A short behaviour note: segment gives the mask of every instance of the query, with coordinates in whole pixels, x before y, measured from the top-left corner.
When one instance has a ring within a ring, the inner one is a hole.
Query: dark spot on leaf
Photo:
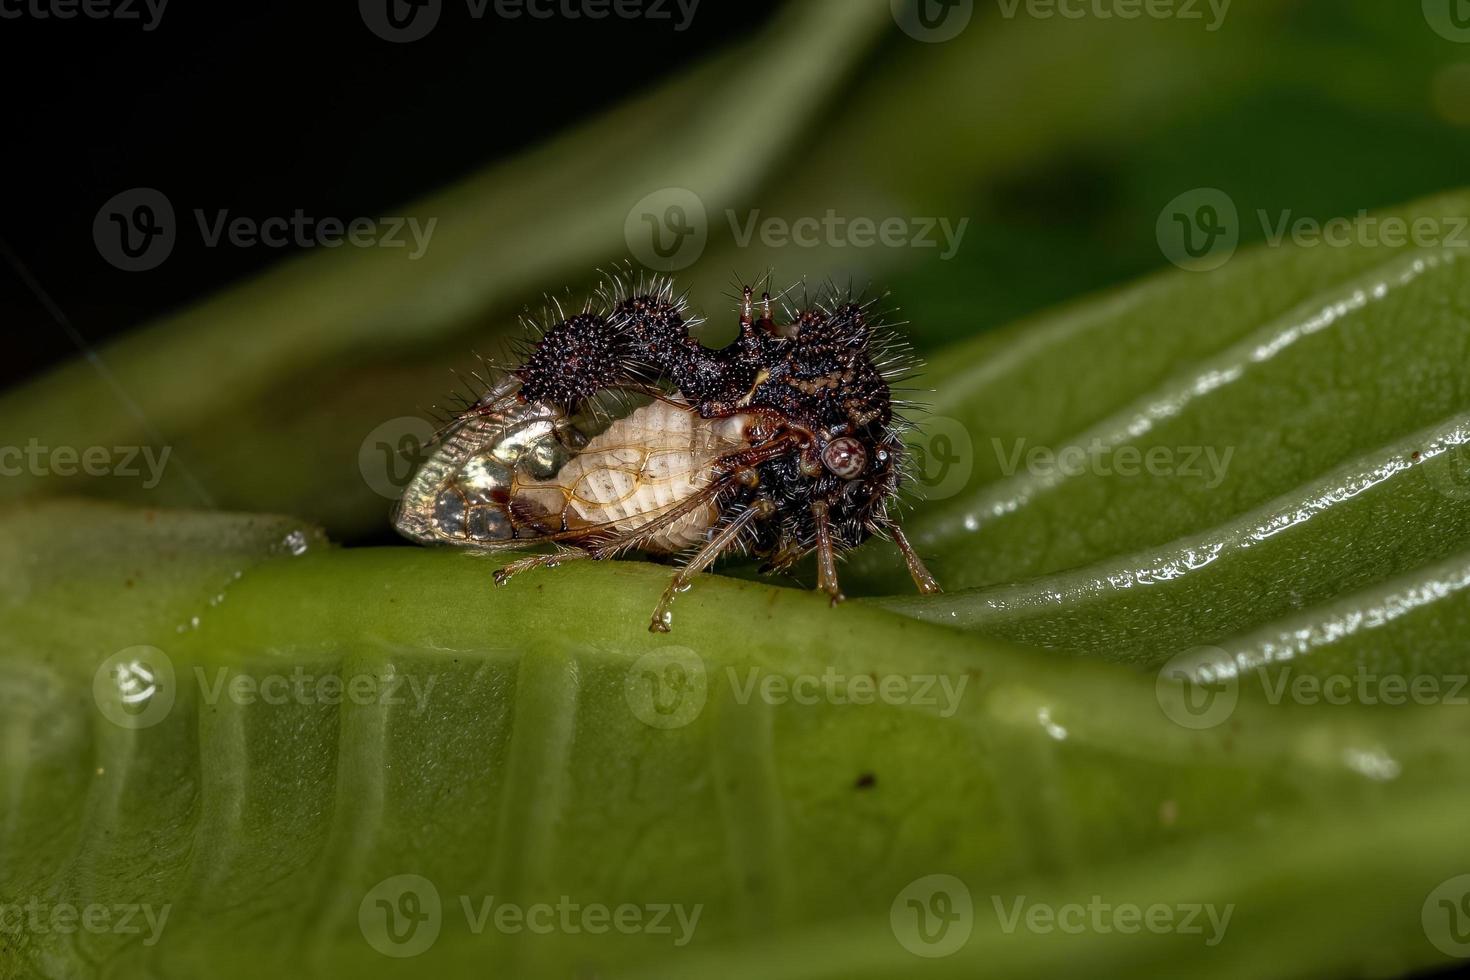
[[[871,788],[876,785],[876,777],[874,773],[870,772],[864,772],[858,776],[853,786],[859,790]]]

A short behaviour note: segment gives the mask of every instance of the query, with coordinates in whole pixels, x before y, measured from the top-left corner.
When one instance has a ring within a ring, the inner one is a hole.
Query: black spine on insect
[[[631,286],[616,278],[599,291],[600,304],[548,326],[521,365],[513,370],[525,399],[573,411],[604,389],[632,386],[671,388],[706,419],[750,411],[786,427],[789,450],[754,465],[756,477],[732,485],[721,505],[726,514],[756,502],[772,517],[752,524],[745,541],[751,551],[769,556],[768,568],[782,569],[816,546],[819,520],[825,521],[835,549],[849,548],[890,526],[887,510],[899,487],[905,456],[890,383],[914,366],[901,344],[872,322],[874,304],[827,287],[816,299],[782,309],[782,323],[776,320],[769,295],[756,298],[751,287],[742,288],[740,335],[724,349],[706,348],[691,333],[684,302],[665,278]]]

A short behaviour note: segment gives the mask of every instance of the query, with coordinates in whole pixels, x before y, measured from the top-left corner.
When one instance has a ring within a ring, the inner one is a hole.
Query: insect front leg
[[[902,555],[912,579],[921,594],[937,594],[942,591],[936,580],[928,570],[897,522],[888,518],[886,525]]]
[[[818,588],[828,594],[832,606],[845,600],[839,586],[836,568],[836,551],[831,532],[828,505],[825,501],[818,500],[810,506],[815,526],[815,549],[817,557]]]

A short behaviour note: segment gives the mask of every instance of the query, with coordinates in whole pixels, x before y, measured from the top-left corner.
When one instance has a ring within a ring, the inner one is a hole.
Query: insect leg
[[[936,594],[942,591],[937,582],[927,569],[900,526],[895,520],[887,519],[886,524],[904,559],[910,575],[921,594]]]
[[[507,584],[512,577],[522,572],[541,567],[550,568],[556,567],[564,562],[590,557],[588,552],[576,549],[561,548],[550,554],[535,555],[516,560],[497,570],[493,573],[495,585],[500,586]]]
[[[669,608],[677,594],[688,588],[694,576],[710,565],[725,551],[736,543],[741,532],[755,519],[769,515],[775,507],[768,501],[760,500],[753,503],[717,532],[686,565],[678,570],[654,610],[649,627],[650,632],[670,632],[670,618]]]
[[[752,285],[743,286],[740,316],[741,335],[750,335],[758,332],[763,335],[773,334],[776,330],[773,316],[772,299],[768,290],[762,292],[758,312]]]
[[[741,450],[737,450],[720,457],[716,464],[728,474],[752,468],[776,458],[789,454],[798,441],[798,437],[792,433],[784,433],[766,442]]]
[[[836,554],[829,521],[829,509],[826,502],[820,500],[812,503],[811,510],[815,525],[815,548],[817,556],[818,588],[829,595],[831,604],[835,605],[844,600],[838,582],[836,568]]]
[[[810,552],[795,541],[784,540],[779,543],[772,555],[759,569],[762,574],[784,572]]]

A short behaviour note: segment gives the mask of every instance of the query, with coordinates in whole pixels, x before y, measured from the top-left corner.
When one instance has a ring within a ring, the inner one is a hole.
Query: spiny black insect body
[[[751,465],[754,475],[732,488],[721,503],[730,509],[758,502],[772,514],[752,527],[750,550],[770,556],[773,567],[784,567],[818,545],[817,510],[824,508],[835,548],[853,547],[884,526],[887,510],[899,485],[904,448],[896,430],[889,376],[908,367],[901,356],[880,367],[874,357],[893,352],[893,343],[874,344],[877,331],[870,322],[873,304],[829,291],[776,320],[770,295],[756,299],[752,287],[742,289],[740,334],[726,348],[709,349],[690,333],[684,305],[664,279],[642,289],[615,284],[603,290],[604,309],[589,309],[547,327],[522,365],[514,370],[525,399],[549,403],[570,411],[605,388],[634,383],[670,386],[705,419],[747,413],[756,417],[767,438],[787,434],[789,450]]]

